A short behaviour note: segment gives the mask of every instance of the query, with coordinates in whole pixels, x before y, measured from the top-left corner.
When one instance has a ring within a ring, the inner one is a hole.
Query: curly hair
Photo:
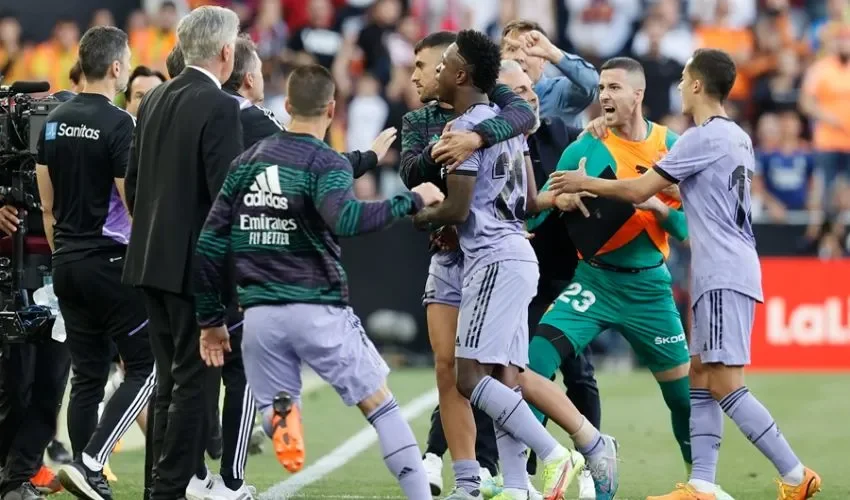
[[[473,30],[463,30],[458,33],[456,41],[458,53],[472,68],[470,74],[473,85],[477,88],[486,93],[490,92],[497,82],[501,62],[500,49],[486,34]]]

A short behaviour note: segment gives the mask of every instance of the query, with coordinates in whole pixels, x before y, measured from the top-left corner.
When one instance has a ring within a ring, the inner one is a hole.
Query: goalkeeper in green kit
[[[610,200],[582,199],[580,195],[558,195],[556,206],[564,212],[582,211],[587,218],[590,207],[595,215],[593,221],[576,221],[578,214],[566,214],[567,224],[582,224],[582,235],[572,234],[581,258],[572,281],[550,307],[541,320],[529,347],[529,368],[546,378],[551,378],[564,360],[581,352],[599,334],[608,329],[620,331],[633,348],[639,360],[650,369],[658,383],[671,416],[672,429],[688,471],[691,464],[690,434],[689,355],[683,325],[672,294],[672,279],[665,262],[669,252],[668,234],[681,241],[687,240],[687,225],[677,192],[667,192],[634,207]],[[610,130],[598,139],[586,133],[565,150],[556,170],[585,169],[587,176],[627,178],[640,176],[666,154],[678,136],[662,126],[644,119],[641,109],[646,82],[640,62],[627,58],[614,58],[602,65],[600,77],[600,100],[604,123]],[[551,211],[528,221],[528,228],[531,232],[550,215]],[[597,490],[597,498],[608,498]],[[544,416],[535,410],[539,420]]]

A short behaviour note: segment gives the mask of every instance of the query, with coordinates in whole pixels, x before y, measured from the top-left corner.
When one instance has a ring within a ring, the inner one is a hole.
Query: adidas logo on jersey
[[[271,165],[258,175],[253,183],[250,187],[250,192],[245,195],[243,199],[244,205],[250,207],[267,207],[284,210],[288,209],[288,199],[282,193],[277,165]]]

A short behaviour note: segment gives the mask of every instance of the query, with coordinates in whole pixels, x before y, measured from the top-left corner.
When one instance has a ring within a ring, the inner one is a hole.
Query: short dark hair
[[[234,64],[232,73],[228,80],[223,84],[223,88],[230,89],[234,91],[238,91],[251,65],[254,61],[254,55],[256,51],[256,46],[248,35],[242,34],[236,39],[234,54]]]
[[[147,66],[139,65],[132,72],[128,81],[127,87],[124,93],[127,102],[132,101],[132,87],[134,80],[140,77],[158,77],[162,82],[166,82],[166,77],[161,72],[150,69]]]
[[[80,41],[79,48],[79,59],[82,71],[87,80],[99,80],[104,78],[113,62],[122,60],[128,45],[128,36],[124,31],[118,28],[109,26],[96,26],[87,30]]]
[[[175,44],[171,51],[166,58],[166,68],[170,78],[174,78],[182,72],[185,68],[185,63],[183,54],[179,44]]]
[[[321,65],[314,64],[297,67],[290,75],[287,84],[287,98],[292,108],[292,115],[304,117],[316,117],[323,113],[327,104],[334,98],[335,86],[331,73]]]
[[[455,42],[457,37],[456,33],[449,31],[439,31],[430,34],[418,41],[414,48],[414,54],[418,54],[421,50],[438,47],[445,47]]]
[[[69,78],[73,83],[75,85],[79,85],[82,77],[82,70],[79,58],[72,67],[69,72]]]
[[[617,69],[621,69],[630,72],[645,74],[644,68],[640,62],[630,57],[615,57],[605,61],[601,67],[600,71]]]
[[[735,82],[737,73],[735,64],[731,57],[724,51],[716,49],[698,49],[694,53],[688,65],[689,71],[695,73],[696,78],[703,82],[706,94],[722,102],[726,100]]]
[[[471,66],[470,77],[474,86],[484,92],[489,92],[495,85],[499,75],[501,60],[499,47],[486,35],[474,30],[464,30],[458,33],[456,42],[458,49],[458,54]]]
[[[503,29],[502,34],[503,38],[514,32],[516,32],[520,34],[532,31],[537,31],[546,36],[545,32],[540,24],[534,21],[528,20],[519,19],[508,22]]]

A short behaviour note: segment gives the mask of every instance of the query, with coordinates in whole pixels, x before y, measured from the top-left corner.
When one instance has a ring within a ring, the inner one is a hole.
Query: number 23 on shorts
[[[573,282],[560,294],[557,300],[568,304],[576,311],[580,313],[586,312],[596,301],[595,294],[589,290],[583,289],[581,283]]]

